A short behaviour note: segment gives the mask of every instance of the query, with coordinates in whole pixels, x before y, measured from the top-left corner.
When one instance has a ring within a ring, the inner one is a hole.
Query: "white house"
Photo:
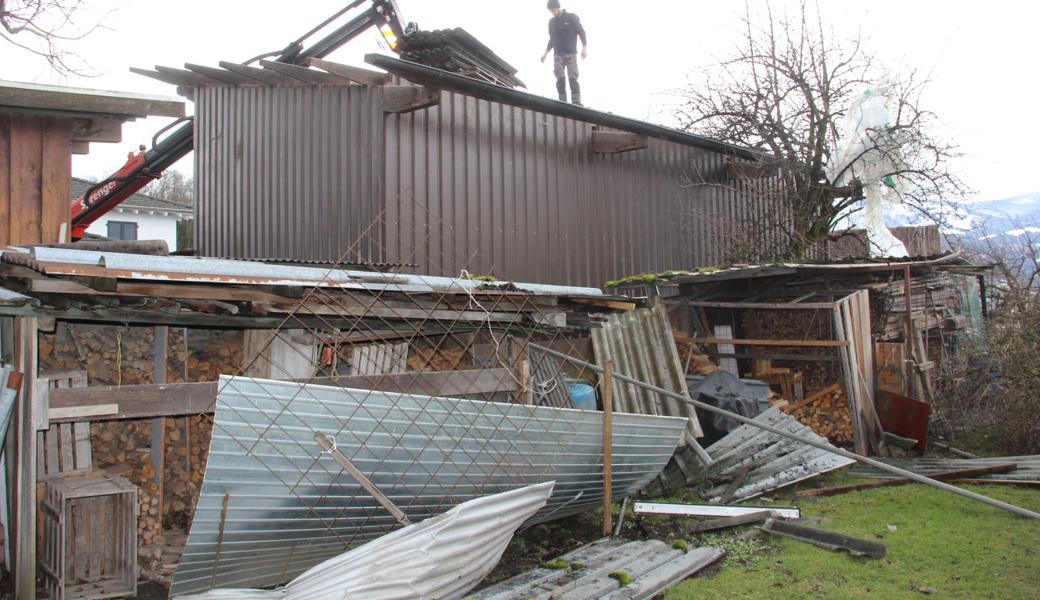
[[[191,207],[172,202],[144,194],[138,192],[91,224],[86,233],[114,239],[129,240],[165,240],[171,251],[184,249],[177,247],[177,222],[193,219],[193,211]],[[73,177],[72,182],[72,193],[73,199],[81,197],[94,183]]]

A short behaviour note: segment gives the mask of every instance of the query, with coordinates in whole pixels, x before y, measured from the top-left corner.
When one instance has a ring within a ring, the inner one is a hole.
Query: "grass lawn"
[[[716,574],[689,579],[668,591],[665,600],[720,598],[913,598],[1040,599],[1040,521],[1033,521],[939,490],[914,484],[844,494],[835,497],[798,499],[804,517],[822,517],[828,521],[816,526],[887,544],[887,556],[879,560],[856,558],[792,540],[769,538],[749,555],[741,545]],[[972,491],[1040,512],[1040,490],[985,486],[969,486]],[[813,488],[844,483],[850,479],[840,476],[813,480]],[[791,501],[791,493],[775,496],[778,506]]]

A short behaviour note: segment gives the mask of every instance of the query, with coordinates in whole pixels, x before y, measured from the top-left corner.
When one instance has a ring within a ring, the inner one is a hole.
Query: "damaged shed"
[[[781,223],[787,211],[743,190],[731,165],[760,159],[754,152],[676,130],[539,97],[532,94],[389,57],[370,55],[367,60],[390,74],[312,59],[309,68],[266,63],[260,68],[221,63],[221,69],[196,66],[140,72],[177,85],[195,104],[196,241],[202,255],[257,259],[287,258],[337,261],[347,249],[354,260],[414,264],[417,273],[457,276],[461,270],[504,278],[560,284],[597,286],[627,273],[719,263],[725,254],[729,229],[745,219]]]

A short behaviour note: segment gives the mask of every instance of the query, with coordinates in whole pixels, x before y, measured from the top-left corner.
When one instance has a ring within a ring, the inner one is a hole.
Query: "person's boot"
[[[571,100],[573,104],[579,106],[583,106],[581,99],[581,91],[579,83],[577,77],[569,79],[571,94]]]
[[[566,80],[562,77],[557,79],[556,83],[559,99],[562,102],[567,102]]]

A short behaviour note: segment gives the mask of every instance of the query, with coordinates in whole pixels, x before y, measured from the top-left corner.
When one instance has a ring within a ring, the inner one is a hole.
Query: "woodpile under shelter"
[[[389,73],[316,60],[303,67],[262,61],[259,67],[220,62],[220,68],[191,65],[137,71],[172,84],[195,103],[196,243],[200,255],[235,258],[389,262],[414,265],[415,273],[456,276],[464,269],[473,274],[558,284],[599,286],[624,274],[722,263],[734,231],[749,222],[777,224],[776,228],[762,227],[762,246],[773,243],[787,212],[763,190],[774,173],[760,167],[759,180],[739,175],[741,166],[761,158],[750,150],[668,128],[554,100],[389,57],[370,55],[366,60]]]

